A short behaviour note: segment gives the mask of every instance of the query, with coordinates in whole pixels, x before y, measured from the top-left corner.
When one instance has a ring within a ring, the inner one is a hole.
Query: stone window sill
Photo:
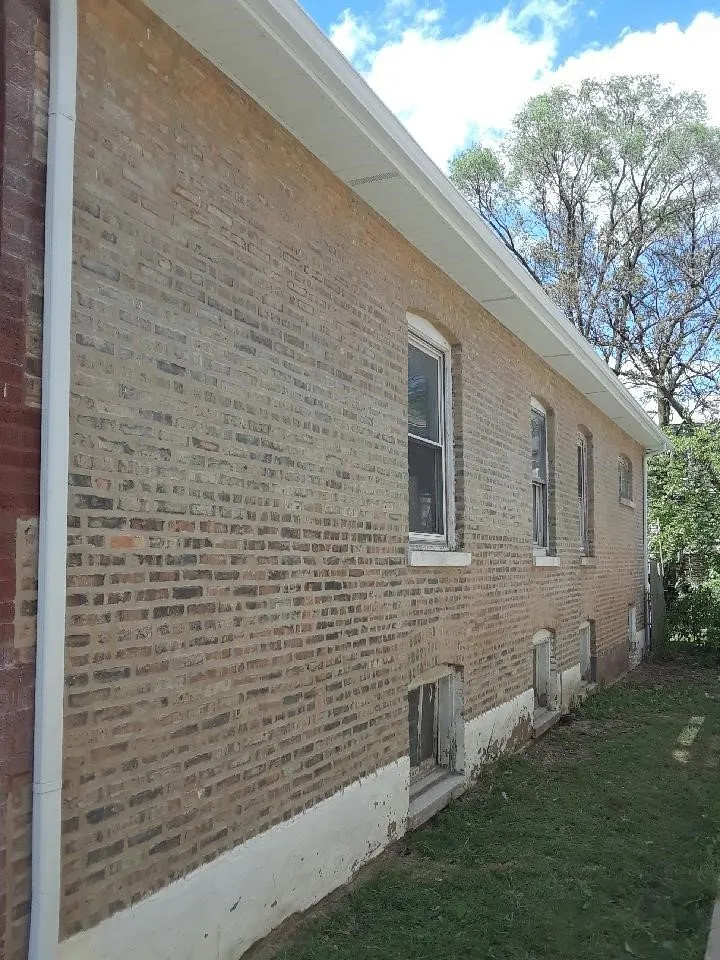
[[[471,565],[471,554],[467,552],[462,552],[447,550],[429,550],[411,546],[408,550],[407,557],[409,565],[419,567],[466,567]]]
[[[533,557],[533,565],[537,567],[560,567],[560,559],[555,556],[551,556],[543,554],[535,554]]]
[[[586,567],[597,567],[597,558],[594,556],[582,556],[580,559],[580,565]]]
[[[634,500],[627,499],[620,496],[619,501],[621,505],[631,508],[634,508],[635,504],[634,505]]]

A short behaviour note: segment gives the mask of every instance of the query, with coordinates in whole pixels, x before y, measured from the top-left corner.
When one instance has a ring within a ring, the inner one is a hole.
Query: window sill
[[[533,557],[533,565],[539,567],[560,567],[560,561],[559,557],[540,554],[535,554]]]
[[[631,508],[635,507],[634,500],[632,500],[620,497],[619,499],[619,503],[624,506]]]
[[[597,567],[597,558],[594,556],[582,556],[580,559],[580,565],[586,567]]]
[[[467,552],[462,552],[446,550],[428,550],[410,546],[407,552],[408,565],[419,567],[466,567],[471,565],[471,554]]]

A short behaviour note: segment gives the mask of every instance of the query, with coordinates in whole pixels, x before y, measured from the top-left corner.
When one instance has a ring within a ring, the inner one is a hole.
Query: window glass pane
[[[532,457],[532,476],[534,480],[538,480],[547,481],[546,432],[546,417],[540,412],[533,408],[531,415]]]
[[[631,472],[629,464],[624,458],[619,461],[619,475],[620,497],[628,500],[632,499],[632,493]]]
[[[429,355],[410,343],[408,357],[408,429],[410,433],[436,442],[440,442],[440,428],[438,398],[441,372],[439,359]]]
[[[409,691],[408,697],[409,743],[410,767],[417,767],[424,761],[429,760],[436,756],[436,714],[437,684],[427,684]]]
[[[419,714],[421,688],[415,688],[409,692],[409,748],[410,762],[411,766],[417,766],[420,762],[420,745],[419,728],[420,712]]]
[[[584,494],[585,483],[584,472],[584,448],[582,442],[579,442],[577,449],[578,482],[578,498],[583,500]]]
[[[443,501],[442,451],[440,447],[435,447],[410,438],[408,442],[409,494],[409,530],[413,533],[444,534]]]
[[[533,542],[535,546],[543,547],[547,547],[546,528],[546,517],[547,513],[546,502],[546,486],[541,482],[537,481],[533,481],[532,487],[533,491]]]
[[[421,761],[433,758],[436,752],[435,747],[435,722],[436,684],[427,684],[422,687],[422,713],[420,729],[420,748],[419,752]]]

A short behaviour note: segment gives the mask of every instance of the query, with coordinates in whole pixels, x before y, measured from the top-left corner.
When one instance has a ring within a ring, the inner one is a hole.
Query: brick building
[[[0,726],[0,956],[24,958],[32,912],[34,959],[86,960],[235,958],[276,924],[347,880],[359,865],[466,787],[484,762],[545,728],[595,681],[617,677],[641,654],[645,635],[644,457],[663,447],[663,436],[293,0],[79,0],[52,0],[53,28],[64,39],[51,50],[49,179],[56,202],[42,207],[48,130],[48,8],[39,0],[11,0],[4,5],[3,168],[0,208],[3,326]],[[69,404],[59,406],[64,353],[62,296],[45,296],[44,330],[57,338],[39,363],[44,277],[68,277],[68,290]],[[33,663],[38,646],[35,817],[31,819]],[[38,540],[41,371],[47,451],[43,456],[45,506]],[[47,543],[67,533],[65,583]],[[60,190],[57,169],[74,159],[74,187]],[[57,427],[69,423],[66,471]],[[56,758],[63,784],[42,772]],[[43,254],[43,220],[54,240]],[[31,878],[30,829],[37,849]],[[61,814],[62,839],[50,829]]]

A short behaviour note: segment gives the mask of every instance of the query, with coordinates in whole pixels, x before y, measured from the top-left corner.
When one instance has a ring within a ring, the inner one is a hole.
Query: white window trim
[[[471,565],[471,554],[467,552],[459,552],[448,549],[444,550],[415,548],[410,546],[407,553],[408,565],[422,567],[466,567]]]
[[[543,415],[545,419],[545,429],[546,433],[545,442],[546,479],[545,486],[545,533],[546,545],[537,545],[533,542],[533,555],[535,565],[542,566],[546,565],[549,566],[559,565],[559,563],[543,563],[541,559],[548,556],[550,538],[549,519],[549,487],[550,483],[548,439],[548,412],[544,405],[534,397],[531,396],[530,401],[531,410],[535,410]],[[553,557],[549,557],[550,561],[558,559]]]
[[[561,566],[559,557],[549,555],[545,552],[539,552],[534,554],[533,559],[533,565],[539,567],[557,567]],[[537,550],[543,549],[544,550],[547,548],[533,548]]]
[[[444,535],[426,534],[409,531],[410,547],[417,546],[423,553],[427,551],[453,551],[456,541],[455,508],[455,481],[453,437],[451,345],[430,322],[418,316],[408,313],[407,317],[409,342],[424,350],[429,349],[441,355],[443,363],[442,412],[440,427],[442,432],[444,472],[443,483],[444,501],[443,505],[444,527]],[[446,565],[467,565],[468,561]],[[425,561],[412,565],[429,565]],[[470,555],[458,555],[464,557]]]

